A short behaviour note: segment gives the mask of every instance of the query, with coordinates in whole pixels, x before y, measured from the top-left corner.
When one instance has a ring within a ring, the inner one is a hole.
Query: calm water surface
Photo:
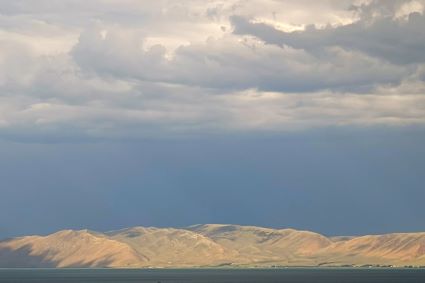
[[[54,282],[77,283],[89,283],[112,282],[118,283],[135,282],[159,282],[163,283],[192,282],[216,282],[220,283],[229,282],[284,282],[307,283],[313,282],[326,283],[359,283],[373,282],[392,283],[396,282],[409,283],[425,283],[425,269],[305,269],[297,268],[295,269],[230,269],[226,270],[212,269],[161,270],[112,269],[0,269],[0,282],[21,283],[50,283]]]

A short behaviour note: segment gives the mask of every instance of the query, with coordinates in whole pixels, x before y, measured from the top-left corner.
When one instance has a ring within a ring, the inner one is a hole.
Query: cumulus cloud
[[[304,1],[240,0],[199,2],[190,0],[168,1],[96,1],[40,1],[36,4],[26,1],[1,1],[0,36],[0,137],[12,139],[119,139],[216,134],[265,131],[270,133],[330,126],[407,125],[425,123],[424,86],[424,23],[423,1],[318,1],[311,5]]]
[[[144,49],[143,37],[136,33],[123,30],[111,29],[102,35],[103,29],[83,31],[78,43],[74,48],[72,53],[76,61],[83,70],[91,71],[103,75],[205,87],[227,89],[241,89],[256,88],[269,91],[312,91],[333,88],[342,90],[353,89],[362,89],[378,83],[397,83],[401,77],[410,73],[411,69],[404,69],[362,54],[348,51],[338,48],[329,51],[325,59],[302,50],[283,48],[267,45],[248,39],[243,39],[230,35],[226,35],[218,39],[211,38],[204,42],[181,46],[175,50],[172,57],[168,59],[166,48],[161,45],[154,45]]]
[[[381,58],[389,62],[402,65],[407,64],[412,64],[425,61],[425,55],[423,51],[425,47],[425,16],[417,12],[409,14],[407,20],[397,20],[390,17],[380,17],[371,21],[362,20],[351,24],[334,27],[330,26],[318,29],[314,26],[310,26],[303,31],[286,32],[278,30],[272,26],[262,23],[252,23],[248,19],[240,17],[233,17],[232,22],[235,28],[234,32],[237,34],[247,34],[255,36],[270,44],[276,44],[280,46],[289,46],[298,49],[308,50],[310,52],[323,52],[323,50],[332,47],[340,47],[346,50],[352,50],[361,52],[373,57]]]

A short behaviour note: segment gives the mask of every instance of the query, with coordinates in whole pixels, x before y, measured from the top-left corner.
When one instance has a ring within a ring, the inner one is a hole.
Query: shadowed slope
[[[65,230],[44,237],[40,236],[32,236],[17,238],[4,242],[0,242],[0,263],[6,263],[1,266],[8,266],[12,262],[14,267],[110,267],[139,266],[141,262],[147,261],[145,257],[137,253],[130,247],[124,243],[109,239],[98,233],[93,233],[86,230],[79,231]],[[13,256],[13,261],[8,259]],[[7,251],[8,255],[2,254]]]

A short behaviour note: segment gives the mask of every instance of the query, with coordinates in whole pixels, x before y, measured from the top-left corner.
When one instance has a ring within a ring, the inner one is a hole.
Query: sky
[[[132,226],[182,227],[200,223],[225,223],[311,230],[328,235],[354,235],[402,232],[425,231],[425,146],[425,0],[326,0],[321,1],[255,0],[91,0],[66,0],[12,1],[0,0],[0,238],[31,234],[45,234],[67,228],[105,231]]]

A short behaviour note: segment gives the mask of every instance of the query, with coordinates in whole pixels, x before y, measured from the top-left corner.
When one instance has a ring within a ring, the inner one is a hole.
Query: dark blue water
[[[222,283],[227,282],[283,282],[306,283],[316,282],[323,283],[359,283],[373,282],[392,283],[396,282],[405,283],[425,283],[425,269],[314,269],[293,268],[287,269],[205,269],[165,270],[110,269],[0,269],[0,282],[21,283],[50,283],[54,282],[77,283],[89,283],[112,282],[116,283],[137,282],[151,282],[172,283],[183,282],[199,282],[203,283],[212,282]]]

